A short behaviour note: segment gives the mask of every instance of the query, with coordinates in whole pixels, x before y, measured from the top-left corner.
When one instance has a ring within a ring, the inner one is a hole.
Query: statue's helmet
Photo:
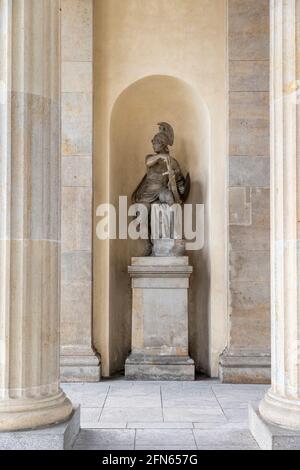
[[[159,128],[159,132],[165,134],[168,142],[167,145],[172,146],[174,142],[174,131],[171,125],[165,122],[160,122],[162,123],[158,123]]]
[[[160,131],[160,132],[156,134],[153,138],[152,142],[158,141],[161,144],[167,149],[167,148],[170,144],[169,143],[169,138],[167,134],[163,132]]]

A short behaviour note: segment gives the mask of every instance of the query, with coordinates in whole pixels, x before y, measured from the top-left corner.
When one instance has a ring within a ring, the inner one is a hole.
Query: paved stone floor
[[[247,408],[249,402],[259,402],[268,386],[262,385],[232,385],[222,384],[216,380],[198,380],[194,382],[131,382],[121,378],[108,380],[93,384],[62,384],[63,388],[72,401],[81,405],[81,431],[73,449],[115,450],[151,449],[155,450],[174,449],[190,450],[203,449],[259,449],[248,429]]]

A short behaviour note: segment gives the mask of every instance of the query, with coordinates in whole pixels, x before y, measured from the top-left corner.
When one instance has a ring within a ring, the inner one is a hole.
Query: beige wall
[[[198,368],[217,376],[218,358],[226,344],[227,335],[226,290],[226,183],[226,0],[146,0],[95,0],[94,8],[94,209],[99,203],[113,201],[120,194],[131,194],[143,173],[144,156],[151,150],[149,143],[158,119],[165,119],[174,125],[177,139],[176,156],[190,171],[193,185],[192,196],[195,202],[205,202],[207,209],[207,232],[205,249],[190,259],[197,269],[193,281],[190,324],[190,348]],[[132,247],[124,242],[107,243],[94,239],[94,343],[101,355],[104,376],[122,369],[130,347],[130,287],[126,272]],[[154,75],[165,76],[145,79],[130,87],[138,80]]]
[[[61,378],[65,381],[99,381],[100,371],[99,362],[92,349],[92,203],[93,183],[92,172],[93,108],[93,0],[61,0],[61,119],[62,134],[61,143],[62,165],[61,169],[62,201],[61,222],[62,226],[61,267]]]
[[[229,209],[229,333],[228,348],[221,360],[221,374],[224,381],[251,382],[267,382],[270,378],[270,208],[269,189],[270,185],[269,134],[269,0],[262,0],[255,2],[251,0],[228,0],[228,11],[229,46],[228,50],[229,66],[229,173],[228,189]]]

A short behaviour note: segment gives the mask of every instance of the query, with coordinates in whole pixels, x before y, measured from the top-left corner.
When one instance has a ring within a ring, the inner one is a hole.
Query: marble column
[[[72,405],[60,388],[59,377],[60,242],[60,55],[59,50],[60,28],[60,0],[0,0],[0,204],[0,418],[0,430],[10,431],[43,426],[67,420],[72,411]]]
[[[259,405],[258,417],[265,423],[264,429],[250,413],[250,426],[255,438],[266,446],[266,437],[262,439],[262,429],[268,430],[272,438],[269,448],[300,447],[300,433],[295,433],[291,441],[291,431],[284,433],[283,428],[300,432],[300,366],[299,362],[300,330],[300,258],[299,254],[300,204],[300,164],[299,156],[300,120],[297,90],[297,80],[299,73],[299,34],[300,0],[271,0],[271,7],[271,182],[271,331],[271,344],[272,370],[271,387]],[[276,432],[276,425],[280,427],[280,431]]]

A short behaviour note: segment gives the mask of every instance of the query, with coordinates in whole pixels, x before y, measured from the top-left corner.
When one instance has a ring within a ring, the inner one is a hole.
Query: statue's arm
[[[156,155],[147,155],[145,159],[145,162],[147,167],[151,167],[156,164],[159,159],[161,158],[160,155],[154,154]]]
[[[172,160],[172,168],[176,175],[176,176],[178,175],[179,176],[183,176],[183,174],[181,170],[180,166],[178,162],[174,157]]]

